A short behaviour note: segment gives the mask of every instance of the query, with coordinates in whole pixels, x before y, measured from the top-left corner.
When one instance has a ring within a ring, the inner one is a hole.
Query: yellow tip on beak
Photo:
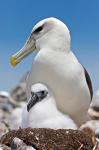
[[[17,61],[16,57],[13,56],[10,58],[10,62],[13,67],[15,67],[17,65]]]

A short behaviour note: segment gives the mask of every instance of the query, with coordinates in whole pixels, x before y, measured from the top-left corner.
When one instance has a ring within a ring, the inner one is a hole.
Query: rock
[[[26,91],[26,83],[19,83],[19,85],[14,88],[11,92],[11,96],[14,101],[15,101],[17,105],[18,102],[18,104],[23,101],[26,101],[27,100]]]
[[[95,134],[98,139],[99,137],[99,120],[92,120],[88,121],[84,124],[81,126],[81,129],[89,128],[92,129],[92,130]]]
[[[95,120],[99,120],[99,107],[97,106],[93,106],[92,108],[91,106],[88,110],[88,113],[91,118],[91,119]]]
[[[99,140],[97,139],[96,143],[93,149],[94,150],[99,150]]]
[[[97,120],[95,119],[99,120],[99,89],[94,96],[91,103],[89,110],[88,108],[88,113],[91,118]]]
[[[12,104],[11,106],[10,101],[11,97],[9,93],[5,91],[0,91],[0,110],[9,111],[12,109]]]
[[[79,129],[89,135],[91,137],[92,141],[94,144],[95,146],[96,142],[96,138],[95,133],[91,128],[87,127],[82,128],[84,127],[83,126]]]
[[[5,121],[1,121],[0,124],[0,139],[2,136],[3,135],[9,131],[9,126]]]
[[[37,150],[89,150],[93,149],[94,145],[93,140],[92,142],[92,137],[84,132],[79,130],[74,130],[68,129],[70,130],[62,129],[55,130],[51,129],[42,129],[44,128],[38,129],[27,128],[25,129],[13,130],[9,132],[1,137],[0,142],[1,144],[10,145],[11,147],[11,144],[14,138],[16,137],[24,141],[26,145],[32,146]]]
[[[18,138],[15,137],[12,141],[11,144],[11,149],[15,149],[15,150],[19,148],[20,147],[24,147],[22,146],[26,145],[23,141]]]
[[[0,121],[4,120],[2,121],[6,120],[6,122],[8,122],[10,114],[11,114],[11,111],[7,111],[0,109]]]
[[[9,101],[10,95],[8,92],[4,91],[0,91],[0,103],[7,103]]]
[[[29,74],[29,71],[27,71],[20,81],[18,85],[11,90],[10,94],[12,98],[16,104],[16,107],[18,104],[18,107],[20,102],[25,102],[27,100],[26,91],[26,80]]]
[[[1,144],[0,145],[0,150],[11,150],[11,148],[5,145]]]
[[[14,150],[36,150],[31,146],[27,146],[23,141],[18,138],[15,137],[12,142],[11,145],[11,149]]]
[[[7,132],[8,132],[10,127],[9,126],[9,119],[8,119],[10,115],[10,113],[11,112],[7,111],[0,109],[0,137],[6,133]]]

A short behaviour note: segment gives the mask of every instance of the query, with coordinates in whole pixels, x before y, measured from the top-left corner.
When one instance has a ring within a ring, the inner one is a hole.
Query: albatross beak
[[[21,60],[27,56],[31,53],[36,49],[35,46],[35,40],[33,38],[29,37],[29,38],[26,42],[22,49],[17,52],[16,54],[12,55],[11,59],[10,60],[10,64],[11,62],[12,66],[16,66],[17,64],[21,62]]]

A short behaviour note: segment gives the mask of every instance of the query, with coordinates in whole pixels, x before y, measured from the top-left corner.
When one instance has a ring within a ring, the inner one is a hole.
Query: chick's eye
[[[46,94],[45,93],[45,91],[41,91],[42,95]]]
[[[40,32],[43,28],[43,26],[41,26],[37,28],[34,32],[35,33],[36,33]]]

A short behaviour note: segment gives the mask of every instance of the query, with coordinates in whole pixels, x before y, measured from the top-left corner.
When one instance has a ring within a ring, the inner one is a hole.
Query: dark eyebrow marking
[[[40,102],[42,100],[47,96],[48,92],[44,90],[38,92],[37,93],[39,100]]]
[[[33,33],[38,33],[39,32],[43,29],[44,25],[41,26],[36,29],[35,29]]]

